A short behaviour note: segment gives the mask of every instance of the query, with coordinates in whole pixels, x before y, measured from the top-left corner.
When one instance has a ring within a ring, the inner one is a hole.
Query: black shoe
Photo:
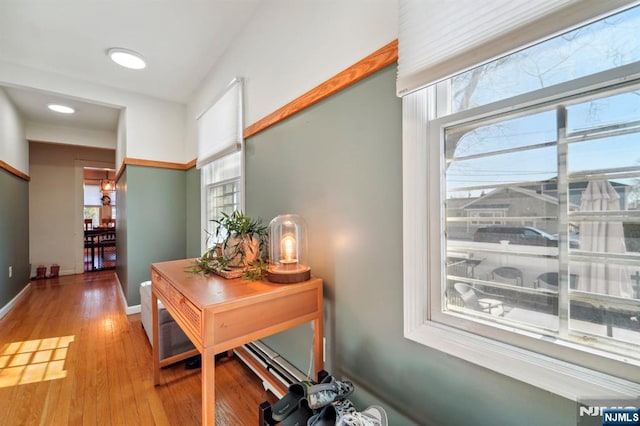
[[[188,369],[192,369],[201,368],[201,355],[197,355],[187,359],[185,363],[185,368]]]

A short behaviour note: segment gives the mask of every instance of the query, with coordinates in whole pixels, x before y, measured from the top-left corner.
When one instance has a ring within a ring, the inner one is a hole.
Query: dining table
[[[106,241],[108,241],[109,245],[115,245],[116,234],[115,227],[108,227],[104,226],[102,227],[96,227],[84,230],[84,247],[90,249],[91,257],[91,270],[95,270],[99,269],[95,264],[96,253],[95,253],[96,249],[103,247]]]

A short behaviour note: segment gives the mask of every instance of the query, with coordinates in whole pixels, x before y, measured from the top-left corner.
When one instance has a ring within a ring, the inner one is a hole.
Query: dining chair
[[[115,222],[116,220],[112,218],[102,218],[101,223],[103,227],[115,227]]]
[[[104,257],[104,248],[111,248],[116,247],[116,234],[115,230],[107,230],[109,231],[101,232],[99,237],[98,244],[100,251],[101,257],[105,258]]]

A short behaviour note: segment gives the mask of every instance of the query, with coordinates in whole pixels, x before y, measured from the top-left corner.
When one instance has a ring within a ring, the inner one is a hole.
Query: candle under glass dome
[[[307,224],[301,216],[293,214],[279,215],[271,221],[269,225],[269,265],[267,273],[268,280],[272,282],[285,284],[294,283],[305,281],[310,279],[310,267],[308,266],[307,255],[308,246],[307,237]]]

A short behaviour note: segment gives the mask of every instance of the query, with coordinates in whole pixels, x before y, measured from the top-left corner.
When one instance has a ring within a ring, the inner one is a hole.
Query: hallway
[[[152,385],[151,348],[141,325],[139,314],[127,316],[122,295],[112,270],[33,281],[31,289],[0,322],[0,424],[5,425],[196,425],[200,424],[201,370],[186,370],[182,362],[162,370],[163,385],[156,387]],[[217,361],[216,376],[216,401],[217,425],[252,425],[257,423],[258,404],[267,398],[273,402],[275,398],[264,390],[258,378],[234,356]]]

